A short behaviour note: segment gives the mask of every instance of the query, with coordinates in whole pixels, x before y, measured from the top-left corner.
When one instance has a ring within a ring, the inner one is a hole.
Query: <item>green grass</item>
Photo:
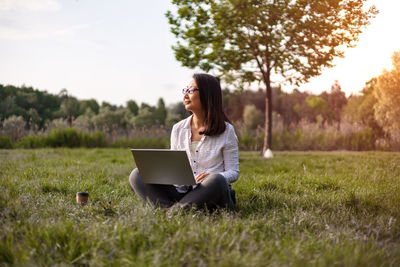
[[[400,266],[400,154],[375,152],[355,153],[339,152],[325,153],[277,152],[272,160],[261,159],[257,153],[240,153],[241,174],[238,182],[233,185],[237,193],[238,204],[234,212],[224,211],[213,213],[191,211],[187,213],[154,209],[140,202],[128,186],[128,174],[135,167],[129,149],[40,149],[36,150],[0,150],[0,265],[36,265],[149,266],[153,265],[168,266],[394,266]],[[81,206],[75,203],[76,191],[89,191],[89,205]]]

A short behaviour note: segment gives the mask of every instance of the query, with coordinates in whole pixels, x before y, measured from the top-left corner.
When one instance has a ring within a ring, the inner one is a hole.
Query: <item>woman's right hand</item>
[[[198,174],[195,179],[197,183],[201,183],[205,178],[206,180],[206,177],[210,174],[206,172],[201,172],[203,173]]]

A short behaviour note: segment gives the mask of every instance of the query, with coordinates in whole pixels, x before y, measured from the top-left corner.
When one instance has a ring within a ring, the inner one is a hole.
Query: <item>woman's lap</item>
[[[133,191],[143,200],[162,207],[168,207],[172,206],[175,202],[181,200],[182,196],[179,192],[178,193],[173,185],[152,184],[148,184],[144,183],[137,168],[131,172],[129,179],[130,185]]]
[[[188,208],[192,207],[213,209],[219,207],[226,207],[231,209],[234,207],[230,194],[230,188],[225,178],[219,174],[212,174],[194,189],[184,194],[179,193],[173,185],[165,185],[145,184],[142,180],[140,175],[138,169],[134,169],[129,178],[130,185],[133,191],[143,200],[162,207],[169,207],[175,204],[184,208]]]

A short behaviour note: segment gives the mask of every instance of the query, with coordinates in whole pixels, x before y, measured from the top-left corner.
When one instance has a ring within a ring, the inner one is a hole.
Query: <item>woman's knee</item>
[[[223,188],[228,186],[227,182],[224,176],[220,174],[216,173],[214,174],[210,174],[209,177],[206,178],[205,182],[208,184],[213,184],[218,185],[218,186]]]

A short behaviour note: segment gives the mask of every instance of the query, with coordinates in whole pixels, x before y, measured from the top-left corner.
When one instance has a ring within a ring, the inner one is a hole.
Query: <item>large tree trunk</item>
[[[264,81],[266,85],[266,98],[265,119],[265,130],[264,143],[263,148],[262,155],[266,156],[265,152],[271,149],[272,139],[272,89],[270,84],[270,80],[269,73],[264,74]]]

